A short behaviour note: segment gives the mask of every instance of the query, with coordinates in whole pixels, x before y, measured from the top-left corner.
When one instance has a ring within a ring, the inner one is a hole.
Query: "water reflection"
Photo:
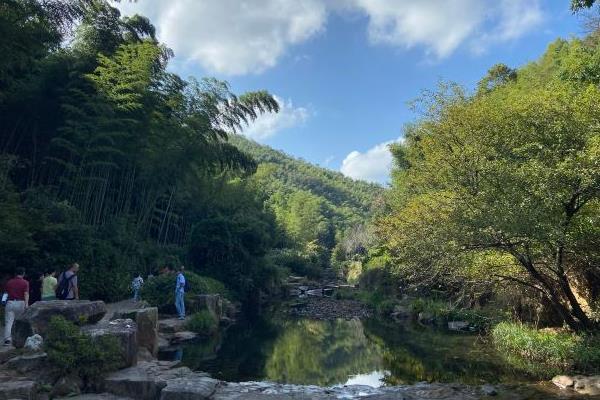
[[[362,322],[358,320],[316,321],[302,319],[290,321],[262,320],[252,324],[242,324],[231,327],[224,336],[186,346],[183,352],[183,362],[194,369],[210,372],[214,377],[232,381],[267,380],[279,382],[327,386],[357,384],[373,386],[407,384],[423,381],[438,382],[456,382],[472,384],[514,381],[523,378],[505,365],[497,355],[475,335],[455,334],[413,325],[386,324],[373,320]]]

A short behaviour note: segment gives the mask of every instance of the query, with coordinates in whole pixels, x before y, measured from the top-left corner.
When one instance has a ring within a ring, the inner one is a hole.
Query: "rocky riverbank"
[[[123,362],[118,370],[99,378],[94,388],[84,387],[97,393],[81,394],[84,384],[77,376],[56,376],[43,348],[32,346],[28,348],[3,348],[0,352],[0,400],[20,399],[27,400],[40,400],[65,396],[78,400],[113,400],[122,399],[145,400],[203,400],[309,399],[322,400],[334,399],[409,400],[481,400],[494,398],[508,400],[546,400],[600,393],[600,377],[561,377],[554,380],[554,384],[508,386],[502,385],[470,386],[466,385],[421,383],[412,385],[376,388],[355,385],[327,387],[291,385],[268,382],[227,382],[214,379],[204,372],[193,371],[176,361],[158,361],[155,357],[161,345],[170,346],[193,335],[185,334],[185,322],[169,319],[160,321],[156,308],[129,303],[107,306],[101,302],[63,302],[58,301],[33,306],[18,322],[20,339],[15,343],[37,342],[24,338],[25,332],[44,337],[47,333],[49,317],[57,314],[81,325],[81,333],[94,337],[109,335],[117,338]],[[316,319],[326,319],[350,316],[354,318],[368,316],[368,310],[358,302],[325,298],[308,298],[301,309]]]
[[[337,300],[333,298],[325,297],[307,297],[289,303],[287,310],[288,315],[319,320],[348,319],[359,318],[359,319],[371,317],[372,313],[371,309],[362,302],[354,300]]]

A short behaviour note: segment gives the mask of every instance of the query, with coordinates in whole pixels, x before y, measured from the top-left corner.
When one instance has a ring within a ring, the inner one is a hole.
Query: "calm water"
[[[182,357],[185,364],[194,369],[210,372],[214,377],[231,381],[265,380],[288,383],[328,386],[343,384],[363,384],[373,386],[405,384],[423,381],[438,382],[457,382],[469,384],[511,382],[522,379],[522,375],[514,372],[476,335],[452,333],[415,325],[386,324],[375,320],[363,321],[315,321],[302,319],[289,321],[265,320],[233,326],[221,337],[203,340],[186,346],[177,356]]]

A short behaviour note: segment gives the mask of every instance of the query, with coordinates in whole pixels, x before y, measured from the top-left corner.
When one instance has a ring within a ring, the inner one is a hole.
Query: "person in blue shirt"
[[[175,305],[180,320],[185,319],[185,303],[184,299],[185,295],[185,290],[186,282],[184,274],[183,275],[184,267],[180,266],[176,277],[175,298]]]

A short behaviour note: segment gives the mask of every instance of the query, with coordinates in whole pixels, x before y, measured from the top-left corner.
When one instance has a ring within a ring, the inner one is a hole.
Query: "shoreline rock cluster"
[[[289,304],[289,308],[288,313],[293,316],[300,317],[304,317],[319,320],[323,320],[365,318],[372,316],[372,311],[362,302],[354,300],[338,300],[327,297],[307,297]]]

